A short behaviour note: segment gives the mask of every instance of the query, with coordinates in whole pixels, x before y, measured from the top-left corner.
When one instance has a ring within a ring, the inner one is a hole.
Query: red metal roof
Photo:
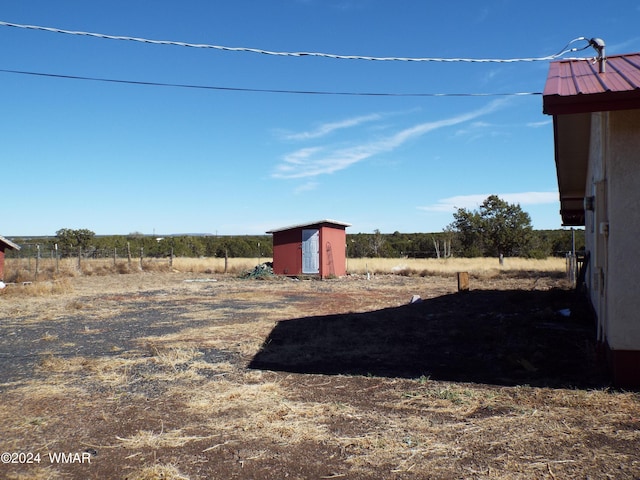
[[[600,73],[600,62],[587,59],[564,60],[551,63],[543,95],[543,110],[545,114],[558,115],[576,113],[619,110],[640,108],[640,53],[610,56],[606,58],[605,69],[604,73]]]

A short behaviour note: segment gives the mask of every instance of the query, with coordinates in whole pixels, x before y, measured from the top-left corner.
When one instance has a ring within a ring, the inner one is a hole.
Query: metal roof
[[[553,115],[556,169],[558,180],[562,221],[564,226],[575,226],[584,225],[585,219],[584,202],[587,174],[591,128],[591,112],[640,109],[640,53],[610,56],[602,60],[593,61],[586,59],[563,60],[551,63],[543,95],[543,113]]]
[[[0,243],[2,243],[4,244],[11,249],[20,250],[21,247],[18,245],[12,242],[4,237],[0,236]]]
[[[311,227],[323,225],[333,225],[341,227],[350,227],[351,224],[329,219],[324,219],[316,221],[300,224],[293,225],[281,228],[275,229],[270,230],[266,232],[270,234],[288,230],[300,228]]]
[[[578,59],[557,61],[550,64],[549,72],[543,95],[543,111],[547,114],[555,115],[640,108],[640,53],[608,56],[601,65],[601,60]],[[605,72],[600,72],[602,66]]]

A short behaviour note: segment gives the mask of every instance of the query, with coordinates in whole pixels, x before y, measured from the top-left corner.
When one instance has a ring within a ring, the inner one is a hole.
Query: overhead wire
[[[42,31],[62,34],[93,37],[104,39],[138,42],[144,43],[206,49],[212,49],[224,51],[254,53],[266,55],[292,57],[319,57],[335,59],[354,60],[383,61],[424,62],[454,62],[477,63],[504,63],[550,61],[561,57],[569,53],[587,49],[590,44],[580,48],[575,47],[569,48],[572,44],[581,41],[590,41],[585,37],[578,37],[572,40],[558,53],[541,57],[515,58],[500,59],[496,58],[454,58],[432,57],[383,57],[352,55],[343,55],[319,52],[272,51],[255,48],[243,47],[234,47],[218,45],[202,44],[165,40],[156,40],[138,37],[120,36],[91,32],[68,30],[57,28],[23,24],[0,21],[0,26]]]
[[[4,69],[0,69],[0,72],[25,75],[55,78],[102,82],[110,83],[152,86],[225,91],[243,92],[312,95],[357,96],[392,97],[481,97],[504,96],[529,96],[542,95],[542,92],[484,93],[401,93],[379,92],[359,92],[279,89],[248,88],[204,85],[171,83],[146,81],[142,81],[71,75],[58,74],[39,72]]]
[[[137,37],[108,35],[101,33],[67,30],[57,28],[22,24],[0,21],[1,26],[63,34],[93,37],[103,39],[139,42],[151,44],[210,49],[226,51],[256,53],[267,55],[294,57],[318,57],[347,60],[391,61],[416,62],[453,62],[476,63],[504,63],[548,61],[560,58],[569,53],[580,51],[592,45],[587,37],[577,37],[569,42],[556,54],[540,57],[499,59],[493,58],[451,58],[429,57],[382,57],[351,55],[341,55],[318,52],[280,52],[244,47],[234,47],[163,40],[155,40]],[[525,96],[542,95],[542,92],[459,93],[408,93],[332,91],[281,89],[250,88],[143,81],[39,72],[18,70],[0,69],[0,72],[43,77],[135,85],[243,92],[290,94],[315,95],[394,97],[481,97],[504,96]],[[582,47],[571,47],[575,42],[586,41],[586,45]]]

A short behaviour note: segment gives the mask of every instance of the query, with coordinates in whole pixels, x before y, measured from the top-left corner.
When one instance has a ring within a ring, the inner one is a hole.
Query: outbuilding
[[[20,246],[1,236],[0,237],[0,282],[4,281],[4,268],[5,250],[20,250]]]
[[[333,220],[326,219],[272,230],[265,233],[273,234],[273,269],[275,274],[292,276],[305,275],[319,276],[321,278],[346,276],[346,229],[350,224]]]
[[[585,254],[584,281],[597,321],[598,341],[607,355],[614,382],[619,387],[640,388],[640,284],[638,280],[638,260],[636,256],[640,234],[640,53],[604,57],[604,42],[595,38],[592,42],[601,51],[596,63],[586,59],[551,62],[543,97],[543,112],[553,116],[555,152],[562,222],[565,226],[585,226]]]

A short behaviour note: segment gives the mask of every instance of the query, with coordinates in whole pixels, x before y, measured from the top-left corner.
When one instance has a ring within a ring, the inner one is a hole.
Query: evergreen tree
[[[496,195],[491,195],[485,199],[477,211],[471,211],[461,208],[454,214],[454,222],[449,226],[457,235],[462,255],[467,256],[477,256],[481,255],[490,256],[529,256],[531,251],[533,231],[529,214],[521,209],[520,204],[511,204],[501,199]]]

